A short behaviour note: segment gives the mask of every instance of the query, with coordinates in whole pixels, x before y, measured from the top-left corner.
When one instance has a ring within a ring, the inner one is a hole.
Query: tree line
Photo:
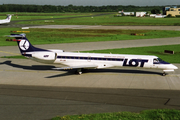
[[[4,5],[0,5],[0,12],[39,12],[43,13],[60,12],[83,12],[115,12],[122,11],[122,10],[126,12],[146,11],[152,11],[150,10],[155,9],[162,10],[163,7],[166,7],[164,6],[139,6],[127,5],[129,6],[116,5],[98,6],[77,6],[71,5],[71,4],[67,6],[63,6],[59,5],[58,6],[50,5],[31,5],[13,4],[2,4]]]

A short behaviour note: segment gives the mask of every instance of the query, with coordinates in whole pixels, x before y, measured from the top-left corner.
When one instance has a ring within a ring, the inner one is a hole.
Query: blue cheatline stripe
[[[57,56],[57,58],[62,59],[72,59],[85,60],[96,60],[109,61],[124,61],[124,59],[120,58],[109,58],[95,57],[86,57],[72,56]]]

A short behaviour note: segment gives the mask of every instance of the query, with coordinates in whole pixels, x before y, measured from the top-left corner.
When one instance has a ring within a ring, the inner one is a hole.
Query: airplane
[[[0,24],[10,23],[12,15],[8,14],[6,19],[0,20]]]
[[[9,37],[14,37],[13,41],[17,41],[19,49],[22,55],[28,58],[38,62],[49,64],[56,64],[65,65],[65,67],[58,68],[54,68],[52,69],[59,70],[63,70],[76,69],[77,74],[82,74],[82,70],[85,69],[97,69],[101,68],[118,67],[136,67],[143,68],[158,69],[163,70],[162,76],[163,75],[164,77],[167,73],[172,72],[176,69],[178,69],[179,68],[174,65],[169,63],[162,60],[156,56],[146,55],[139,55],[119,54],[112,54],[92,53],[88,53],[70,52],[66,52],[63,50],[49,49],[49,50],[38,48],[33,46],[26,37],[26,34],[22,33],[24,34],[13,34],[6,36]]]

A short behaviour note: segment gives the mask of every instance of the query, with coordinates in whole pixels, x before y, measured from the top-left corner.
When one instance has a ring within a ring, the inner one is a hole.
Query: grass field
[[[7,14],[13,14],[12,21],[27,20],[42,19],[52,19],[53,21],[53,18],[57,18],[72,17],[82,16],[95,15],[99,13],[17,13],[16,15],[16,12],[6,13],[8,12],[2,13],[4,12],[0,13],[0,19],[5,19]],[[28,22],[29,25],[31,22]]]
[[[30,31],[30,33],[26,33],[27,37],[33,45],[38,44],[47,44],[66,43],[86,42],[106,41],[128,40],[143,39],[163,38],[172,37],[179,37],[180,35],[180,31],[173,31],[153,30],[88,30],[82,29],[84,30],[78,29],[38,29],[32,28],[28,30],[22,30],[25,31]],[[10,38],[4,37],[2,36],[6,35],[10,35],[12,32],[9,31],[23,31],[19,28],[0,28],[0,35],[3,37],[0,37],[0,46],[5,46],[16,45],[16,42],[6,42],[5,40]],[[145,34],[145,36],[135,36],[130,34],[133,33]],[[20,34],[21,32],[19,33],[13,33],[16,34]]]
[[[83,52],[98,53],[109,53],[111,52],[113,54],[127,54],[144,55],[154,55],[159,57],[167,62],[174,63],[180,63],[180,45],[163,45],[165,46],[160,46],[144,47],[140,47],[130,48],[114,49],[101,50],[85,51]],[[175,52],[175,54],[166,54],[165,55],[164,50],[171,50]]]
[[[84,51],[82,52],[97,53],[109,53],[111,52],[113,54],[126,54],[143,55],[154,55],[159,57],[167,62],[174,63],[180,63],[180,45],[163,45],[165,46],[160,46],[144,47],[139,47],[129,48],[115,49],[99,50],[88,51]],[[175,54],[166,54],[165,55],[164,50],[171,50],[175,52]]]
[[[40,19],[50,19],[57,18],[70,17],[74,17],[74,15],[70,15],[66,16],[66,15],[57,16],[53,16],[49,15],[51,16],[39,16],[41,17],[37,16],[17,16],[17,19],[16,16],[13,16],[11,20],[14,21],[25,20],[29,20]],[[0,19],[4,19],[7,17],[5,16],[0,16]],[[34,21],[30,22],[28,22],[28,24],[32,24]],[[41,20],[43,21],[45,20]]]
[[[139,113],[124,112],[112,113],[107,113],[93,114],[85,115],[87,114],[81,115],[74,115],[70,116],[70,115],[59,117],[52,118],[51,120],[179,120],[180,118],[180,111],[178,110],[159,109],[157,110],[145,110]]]
[[[31,22],[27,21],[19,22],[16,24],[25,24],[42,25],[46,24],[45,25],[49,24],[50,25],[121,25],[119,26],[128,25],[135,25],[152,26],[179,26],[180,24],[180,18],[157,18],[143,17],[143,18],[127,16],[119,17],[114,17],[114,13],[108,15],[96,16],[95,15],[94,17],[95,13],[90,13],[86,14],[81,14],[87,16],[88,14],[88,17],[74,18],[59,19],[55,19],[53,23],[46,23],[42,20],[35,21]],[[78,13],[76,14],[69,14],[69,16],[78,16],[82,15]],[[43,19],[45,17],[43,16],[39,16],[39,19]],[[26,16],[25,16],[21,16],[28,19],[30,18]],[[68,17],[68,15],[66,16],[62,16],[64,17]],[[62,17],[61,14],[59,17]],[[13,20],[15,20],[14,17]],[[55,16],[57,17],[59,16]],[[97,12],[96,14],[97,15]]]
[[[6,18],[6,14],[14,14],[13,18],[12,16],[12,21],[26,20],[41,19],[50,19],[54,20],[54,22],[50,22],[48,23],[43,20],[33,21],[24,21],[16,23],[18,24],[23,24],[42,25],[121,25],[119,26],[127,25],[131,25],[158,26],[179,26],[180,24],[180,18],[158,18],[142,17],[144,18],[127,16],[119,17],[115,17],[113,16],[117,13],[107,13],[108,14],[106,15],[97,16],[95,15],[102,14],[106,14],[106,13],[19,13],[19,11],[16,15],[16,12],[6,13],[2,13],[4,12],[0,13],[0,19],[2,19]],[[76,17],[78,16],[87,16],[89,17],[71,18],[69,17]],[[66,18],[64,19],[52,19],[54,18]]]

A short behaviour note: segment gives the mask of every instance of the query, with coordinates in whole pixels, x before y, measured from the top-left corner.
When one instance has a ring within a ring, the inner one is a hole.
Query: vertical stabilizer
[[[7,19],[6,17],[7,22],[10,22],[11,20],[12,15],[7,15]]]
[[[30,52],[43,51],[48,51],[48,50],[37,48],[32,45],[26,37],[26,35],[24,34],[12,34],[9,36],[7,37],[14,37],[16,40],[20,51],[22,55],[25,55],[26,52]]]
[[[26,37],[26,35],[24,34],[13,34],[6,36],[9,37],[13,37],[16,39],[12,41],[17,41],[18,46],[20,51],[22,55],[38,62],[50,64],[54,63],[55,59],[56,61],[57,54],[54,52],[47,50],[39,48],[34,47],[29,41]]]
[[[0,20],[0,24],[3,24],[10,23],[12,15],[8,14],[6,19]]]

